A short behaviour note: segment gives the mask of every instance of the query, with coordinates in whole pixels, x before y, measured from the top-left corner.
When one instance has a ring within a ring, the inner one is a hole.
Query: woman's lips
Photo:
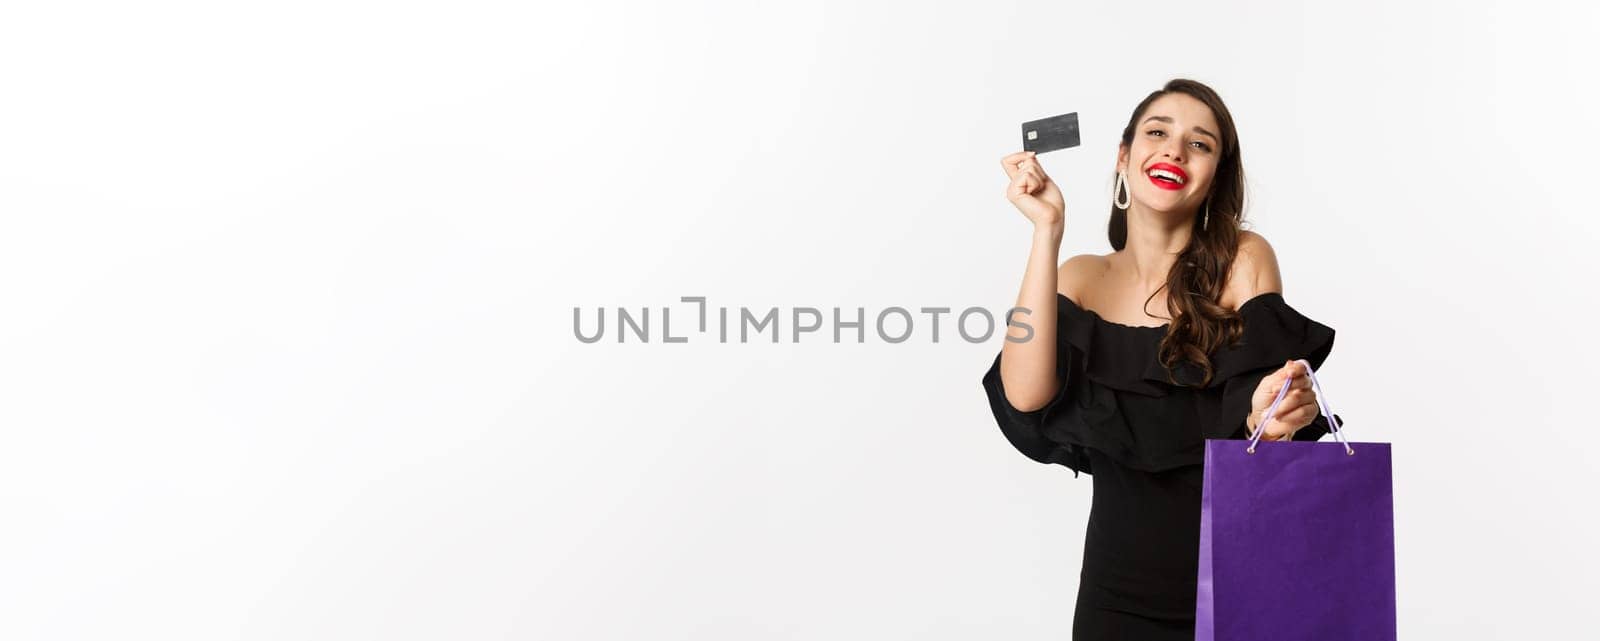
[[[1174,165],[1167,163],[1157,163],[1148,168],[1146,174],[1148,179],[1155,185],[1160,188],[1167,190],[1178,190],[1182,189],[1188,178],[1187,174],[1180,168]],[[1174,182],[1167,180],[1157,178],[1152,174],[1157,170],[1162,170],[1180,178],[1180,182]]]
[[[1170,190],[1179,190],[1184,187],[1181,185],[1147,175],[1148,180],[1154,185],[1161,189]]]

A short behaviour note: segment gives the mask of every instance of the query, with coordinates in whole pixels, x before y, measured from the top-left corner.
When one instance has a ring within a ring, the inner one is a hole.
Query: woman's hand
[[[1286,361],[1285,366],[1262,379],[1252,398],[1252,410],[1247,420],[1249,426],[1254,429],[1261,429],[1260,422],[1284,384],[1289,384],[1290,390],[1278,405],[1261,441],[1290,440],[1295,432],[1314,421],[1320,413],[1315,394],[1303,365],[1296,361]]]
[[[1033,152],[1023,151],[1004,156],[1001,163],[1010,181],[1006,191],[1007,199],[1023,213],[1037,228],[1062,225],[1064,221],[1064,199],[1058,187],[1043,170]]]

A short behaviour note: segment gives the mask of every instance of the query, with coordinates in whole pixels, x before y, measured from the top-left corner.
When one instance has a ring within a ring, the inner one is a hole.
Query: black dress
[[[1000,379],[998,355],[982,380],[993,414],[1007,440],[1026,456],[1041,463],[1059,464],[1093,477],[1093,492],[1073,624],[1073,639],[1192,640],[1194,634],[1204,439],[1246,439],[1245,419],[1258,382],[1289,360],[1303,358],[1318,369],[1331,351],[1335,330],[1299,314],[1276,292],[1253,296],[1239,308],[1243,323],[1243,339],[1212,354],[1213,379],[1201,388],[1199,367],[1185,361],[1173,370],[1171,382],[1158,358],[1158,346],[1168,327],[1138,327],[1109,322],[1058,293],[1057,372],[1063,386],[1045,408],[1022,412],[1006,401]],[[1320,417],[1294,434],[1294,440],[1318,440],[1328,432],[1326,418]]]

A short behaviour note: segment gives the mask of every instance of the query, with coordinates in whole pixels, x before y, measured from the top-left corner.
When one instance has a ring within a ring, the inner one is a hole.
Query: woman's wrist
[[[1059,243],[1064,234],[1064,224],[1061,220],[1052,222],[1046,222],[1036,223],[1034,227],[1033,235],[1036,241],[1039,240],[1050,241]]]

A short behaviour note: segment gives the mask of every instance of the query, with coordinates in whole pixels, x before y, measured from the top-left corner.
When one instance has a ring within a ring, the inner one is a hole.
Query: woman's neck
[[[1153,291],[1166,283],[1167,276],[1177,259],[1178,254],[1187,246],[1193,233],[1189,217],[1145,210],[1136,203],[1127,212],[1127,236],[1125,245],[1121,253],[1124,257],[1125,268],[1138,285],[1148,292]]]

